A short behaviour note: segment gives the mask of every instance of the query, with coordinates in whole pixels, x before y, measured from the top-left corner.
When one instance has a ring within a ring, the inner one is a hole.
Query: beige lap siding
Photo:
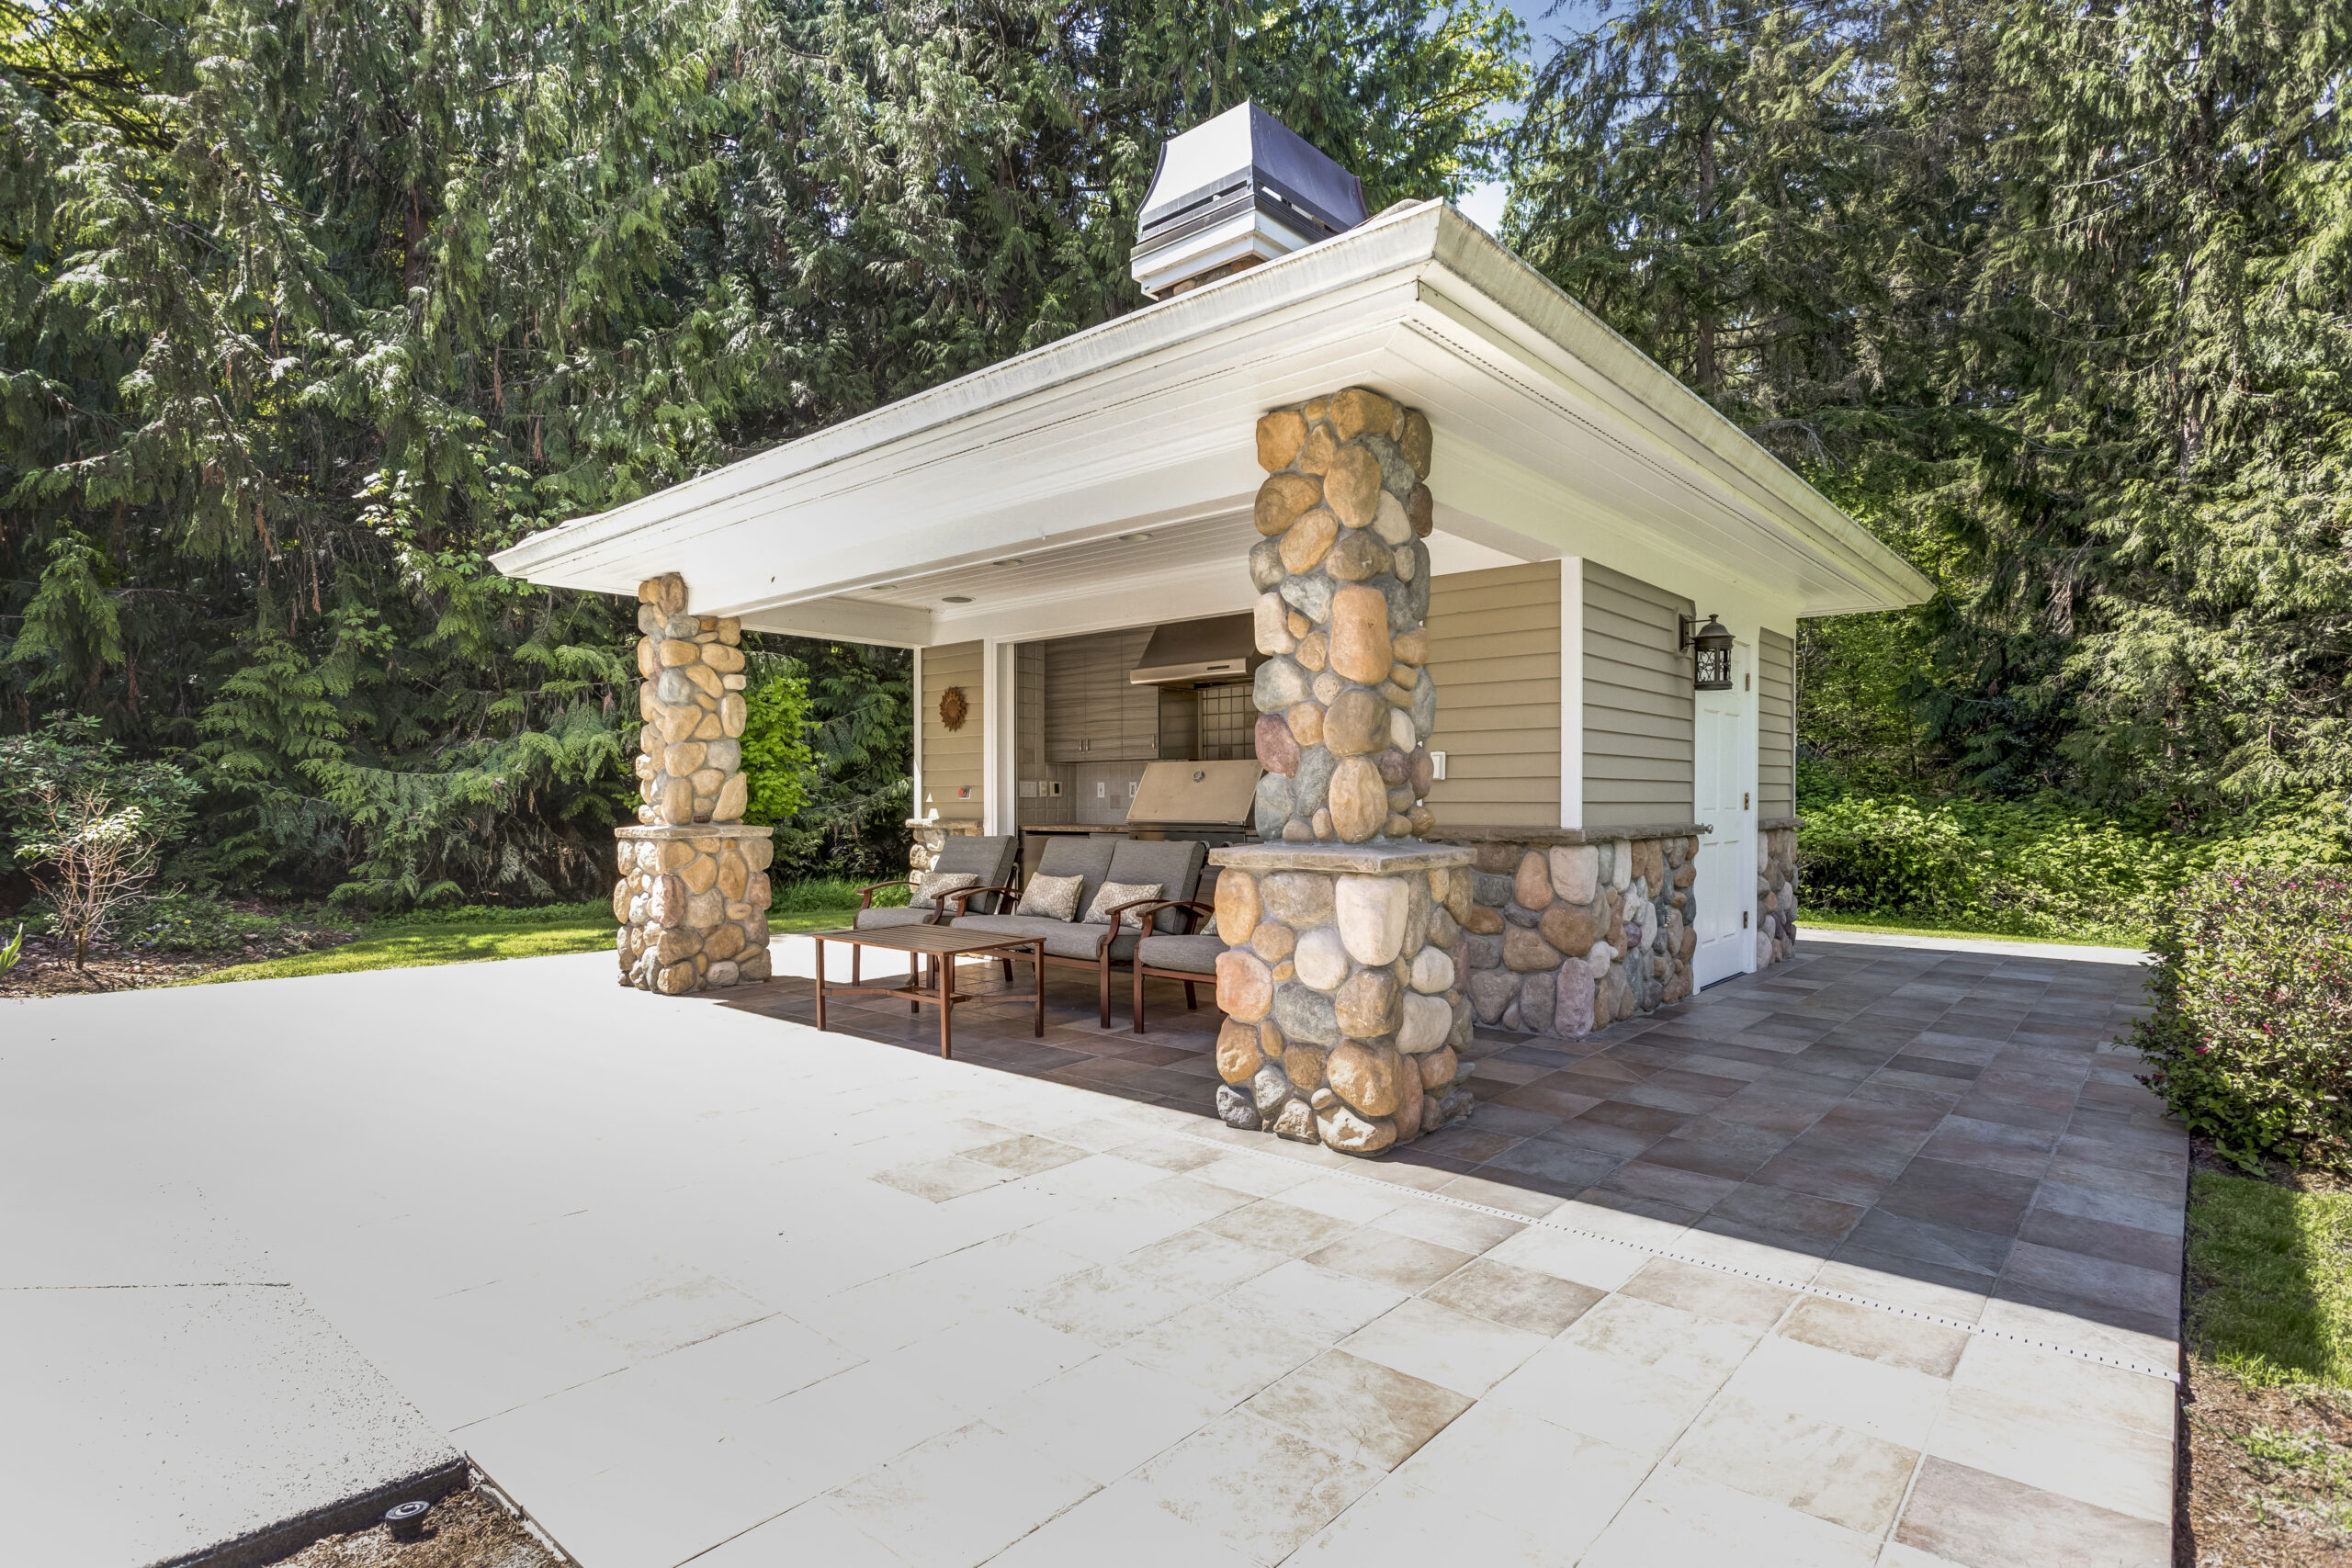
[[[1447,753],[1447,777],[1434,784],[1428,800],[1442,827],[1508,826],[1556,823],[1560,812],[1561,570],[1556,560],[1434,577],[1428,622],[1431,672],[1439,695],[1437,728],[1428,745]]]
[[[1583,824],[1586,828],[1683,822],[1693,813],[1694,709],[1690,656],[1679,649],[1680,616],[1690,614],[1691,602],[1589,559],[1584,564],[1584,746]]]
[[[1793,815],[1794,641],[1790,637],[1769,628],[1760,633],[1758,678],[1759,716],[1758,816],[1766,819]]]
[[[979,820],[983,814],[983,644],[972,641],[924,649],[922,658],[922,800],[918,803],[917,815],[926,815],[935,809],[941,818]],[[939,708],[943,695],[951,688],[961,687],[968,710],[960,728],[951,733],[941,721]],[[958,798],[958,788],[970,787],[969,798]]]

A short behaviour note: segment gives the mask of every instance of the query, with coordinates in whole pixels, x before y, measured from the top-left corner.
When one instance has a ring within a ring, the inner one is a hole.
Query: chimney
[[[1145,199],[1131,263],[1132,276],[1148,295],[1161,299],[1331,237],[1363,222],[1368,215],[1360,180],[1253,103],[1246,103],[1163,143],[1152,185]]]

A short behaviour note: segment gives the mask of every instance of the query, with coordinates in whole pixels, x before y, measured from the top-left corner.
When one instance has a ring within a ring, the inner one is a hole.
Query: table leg
[[[1034,1033],[1041,1039],[1045,1032],[1046,1004],[1042,942],[1032,947],[1032,953],[1035,961],[1033,964],[1035,986],[1035,1021]]]
[[[815,941],[816,976],[816,1027],[820,1032],[826,1030],[825,957],[825,944],[821,938]]]
[[[937,1001],[940,1016],[940,1055],[943,1059],[952,1059],[952,999],[951,980],[953,965],[952,957],[944,956],[934,961],[937,984]]]

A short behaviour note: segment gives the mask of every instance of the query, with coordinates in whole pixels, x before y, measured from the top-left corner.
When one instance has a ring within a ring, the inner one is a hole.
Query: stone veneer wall
[[[1797,818],[1769,818],[1758,823],[1757,904],[1758,914],[1758,965],[1761,968],[1792,957],[1796,938],[1797,872],[1795,860],[1798,822]]]
[[[1435,772],[1424,742],[1436,723],[1436,690],[1429,670],[1430,555],[1424,540],[1433,527],[1433,501],[1423,480],[1430,467],[1431,432],[1426,417],[1373,390],[1354,388],[1262,416],[1256,430],[1258,461],[1270,474],[1256,498],[1255,524],[1263,537],[1250,554],[1257,648],[1270,657],[1255,674],[1255,754],[1265,769],[1255,803],[1255,828],[1264,841],[1347,843],[1412,838],[1434,825],[1426,800]]]
[[[621,983],[670,995],[769,977],[770,829],[741,824],[748,786],[741,772],[741,740],[747,716],[740,625],[733,617],[706,618],[688,614],[688,587],[674,572],[640,583],[637,657],[640,674],[639,826],[616,829],[617,879],[613,897]]]
[[[1569,1038],[1680,999],[1692,990],[1691,955],[1695,950],[1697,823],[1637,828],[1548,830],[1502,829],[1439,835],[1472,845],[1476,852],[1472,904],[1463,916],[1464,986],[1471,1011],[1482,1024]]]
[[[1216,964],[1217,999],[1226,1018],[1216,1043],[1216,1110],[1227,1123],[1358,1155],[1374,1155],[1471,1113],[1470,1066],[1457,1053],[1471,1041],[1473,1017],[1457,984],[1462,917],[1473,907],[1468,852],[1442,845],[1407,844],[1347,850],[1250,844],[1212,852],[1221,869],[1215,897],[1218,932],[1229,945]]]

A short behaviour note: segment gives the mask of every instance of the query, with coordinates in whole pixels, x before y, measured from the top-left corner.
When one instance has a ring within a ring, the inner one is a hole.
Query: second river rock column
[[[1425,742],[1435,727],[1436,693],[1429,669],[1430,554],[1425,540],[1433,528],[1433,503],[1427,485],[1432,439],[1426,417],[1367,389],[1352,388],[1261,417],[1257,427],[1258,461],[1271,472],[1257,497],[1254,523],[1263,537],[1251,552],[1257,648],[1270,657],[1255,677],[1256,754],[1266,769],[1255,803],[1255,828],[1263,841],[1353,843],[1418,837],[1435,825],[1425,801],[1435,773]]]

